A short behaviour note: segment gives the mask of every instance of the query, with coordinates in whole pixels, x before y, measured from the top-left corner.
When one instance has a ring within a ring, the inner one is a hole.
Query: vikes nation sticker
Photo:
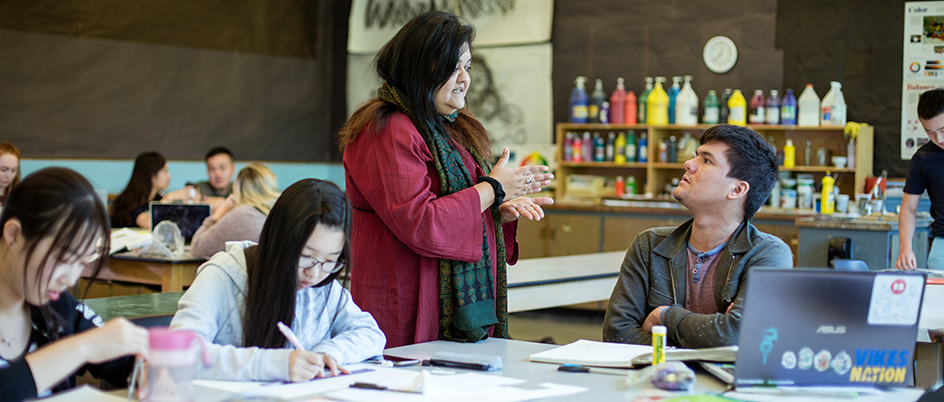
[[[920,301],[924,284],[923,276],[918,275],[877,274],[874,279],[868,317],[868,325],[896,325],[907,326],[914,325],[918,318]]]

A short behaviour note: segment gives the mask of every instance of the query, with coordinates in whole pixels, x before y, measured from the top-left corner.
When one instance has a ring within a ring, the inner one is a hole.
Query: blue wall
[[[133,160],[40,159],[21,159],[21,166],[23,176],[45,167],[54,166],[68,167],[84,175],[96,189],[105,189],[112,194],[120,193],[128,183],[133,167]],[[342,164],[336,163],[305,163],[265,162],[277,177],[280,189],[284,189],[296,181],[307,178],[315,178],[333,181],[344,189],[344,176]],[[205,161],[170,160],[167,164],[172,177],[169,190],[180,189],[187,182],[205,181],[207,178]],[[236,163],[237,172],[249,162]]]

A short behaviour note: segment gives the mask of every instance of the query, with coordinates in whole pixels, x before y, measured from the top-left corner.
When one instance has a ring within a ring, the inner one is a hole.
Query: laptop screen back
[[[735,385],[869,385],[873,384],[905,386],[911,375],[917,331],[918,317],[924,290],[925,278],[924,274],[888,272],[846,272],[818,269],[799,269],[789,270],[760,268],[750,271],[739,339],[739,350],[735,367]]]
[[[152,228],[156,227],[159,222],[167,220],[175,222],[180,229],[186,243],[189,244],[192,240],[194,234],[204,221],[211,213],[211,209],[209,205],[205,204],[191,204],[163,203],[151,202],[150,208]]]

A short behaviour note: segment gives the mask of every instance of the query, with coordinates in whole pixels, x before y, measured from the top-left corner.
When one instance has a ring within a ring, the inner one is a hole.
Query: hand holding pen
[[[325,377],[325,366],[330,370],[332,376],[337,375],[340,373],[348,374],[349,372],[338,364],[333,358],[326,354],[307,351],[300,343],[295,335],[290,328],[279,321],[278,328],[283,334],[296,349],[290,354],[289,367],[289,380],[292,382],[305,382],[317,377]]]

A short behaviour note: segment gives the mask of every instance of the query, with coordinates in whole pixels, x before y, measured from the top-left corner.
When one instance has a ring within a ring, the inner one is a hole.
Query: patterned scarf
[[[487,230],[483,222],[482,258],[474,263],[440,258],[439,265],[440,319],[439,338],[464,342],[469,341],[476,342],[486,338],[488,326],[495,325],[494,336],[504,338],[508,337],[507,316],[507,287],[504,240],[500,212],[490,208],[496,236],[497,262],[497,282],[492,278]],[[473,186],[475,182],[464,165],[460,152],[452,145],[442,125],[430,123],[426,128],[417,127],[431,151],[440,182],[440,196],[445,196]],[[385,82],[378,90],[378,96],[412,118],[411,112],[403,103],[401,93]],[[490,173],[490,165],[473,149],[468,150],[486,174]],[[460,112],[456,111],[450,115],[440,115],[445,121],[454,122]],[[497,297],[493,299],[493,289],[497,284]]]

